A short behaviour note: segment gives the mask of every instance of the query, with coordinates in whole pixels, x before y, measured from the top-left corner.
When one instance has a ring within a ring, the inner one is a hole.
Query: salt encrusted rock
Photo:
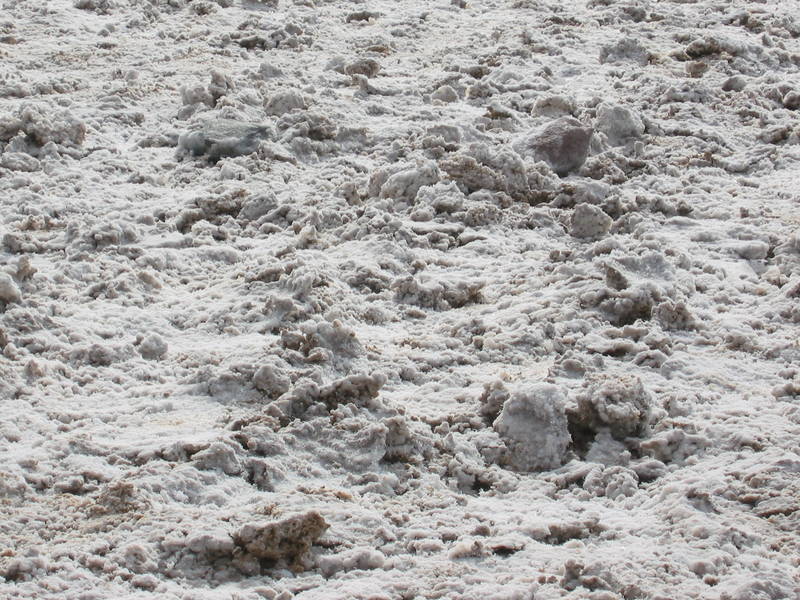
[[[217,162],[220,158],[247,155],[257,151],[263,142],[271,140],[272,134],[268,127],[253,123],[241,122],[228,119],[207,120],[199,129],[182,134],[178,140],[179,154],[186,153],[196,156],[206,156],[210,162]]]
[[[433,185],[439,181],[440,174],[437,165],[430,160],[418,166],[403,170],[390,176],[381,187],[380,192],[380,198],[391,198],[409,200],[413,200],[421,187],[426,186]]]
[[[253,376],[253,383],[256,388],[274,399],[280,396],[288,391],[291,385],[291,381],[284,371],[277,364],[266,364],[258,368]]]
[[[149,360],[156,360],[162,358],[167,353],[168,345],[158,334],[152,333],[144,338],[139,345],[139,351],[142,357]]]
[[[479,399],[480,404],[479,413],[487,424],[491,423],[496,420],[502,410],[504,404],[510,397],[510,393],[502,380],[496,380],[484,385],[484,390]]]
[[[238,455],[241,451],[241,446],[231,442],[219,441],[215,441],[206,448],[197,452],[192,455],[192,461],[195,467],[202,470],[218,470],[230,475],[239,475],[242,471],[242,466],[241,461]]]
[[[645,129],[644,124],[637,114],[628,108],[622,106],[603,103],[597,108],[597,126],[598,130],[605,134],[610,144],[615,146],[624,145],[627,141],[641,137]]]
[[[537,99],[531,111],[533,115],[550,117],[571,116],[575,110],[575,103],[571,98],[561,95],[548,95]]]
[[[495,420],[493,427],[507,446],[509,465],[516,470],[525,472],[557,468],[563,464],[571,438],[565,413],[565,399],[559,388],[552,384],[538,383],[529,387],[517,388],[504,403],[500,416]]]
[[[783,97],[782,102],[785,108],[792,110],[800,109],[800,92],[794,91],[790,91]]]
[[[284,561],[288,563],[290,567],[297,570],[302,568],[302,559],[312,546],[329,527],[324,518],[316,511],[311,511],[274,522],[264,524],[250,523],[243,526],[232,534],[233,541],[248,554],[260,560],[273,562]]]
[[[217,70],[212,70],[211,75],[211,81],[208,87],[208,91],[215,106],[219,99],[235,89],[235,86],[232,79],[227,75]]]
[[[28,172],[34,172],[40,170],[40,162],[35,158],[25,153],[19,152],[6,152],[0,155],[0,166],[13,171]]]
[[[258,75],[261,78],[265,80],[275,78],[281,77],[285,74],[280,68],[270,63],[266,62],[262,62],[259,68]]]
[[[376,60],[369,58],[361,58],[363,59],[358,59],[346,65],[344,69],[345,74],[350,75],[358,74],[363,75],[369,78],[374,77],[380,72],[380,65]]]
[[[634,62],[641,66],[647,65],[650,61],[652,56],[645,46],[638,40],[634,38],[623,38],[615,43],[603,46],[600,51],[599,56],[599,60],[600,64],[607,63]]]
[[[652,312],[652,317],[658,321],[664,330],[685,330],[694,329],[696,325],[694,318],[686,306],[684,302],[674,302],[667,300],[655,306]]]
[[[543,163],[532,164],[523,160],[521,156],[511,148],[502,148],[498,150],[483,143],[473,143],[466,149],[446,156],[438,163],[441,169],[469,193],[481,190],[503,192],[515,200],[533,204],[552,199],[558,182],[549,167]]]
[[[570,232],[574,237],[583,238],[596,238],[606,234],[614,221],[600,208],[587,203],[581,203],[576,206],[571,217]]]
[[[265,111],[268,115],[279,116],[297,110],[303,110],[308,107],[308,103],[304,96],[297,91],[293,90],[285,90],[272,95],[265,103],[264,107]]]
[[[592,133],[592,129],[585,126],[577,120],[571,117],[561,117],[545,126],[541,129],[518,140],[512,147],[522,156],[544,161],[559,175],[563,176],[583,165],[588,155]]]
[[[0,302],[3,302],[7,304],[20,302],[21,298],[21,294],[19,288],[11,277],[11,276],[5,273],[0,273]]]
[[[35,156],[39,156],[38,151],[51,142],[60,146],[78,146],[84,142],[86,134],[86,125],[68,113],[64,112],[55,114],[47,106],[41,105],[27,104],[22,106],[14,116],[0,117],[0,141],[7,142],[21,140],[19,145],[27,148],[16,148],[12,151],[25,151]]]
[[[651,421],[653,401],[650,393],[646,390],[638,377],[624,375],[620,376],[598,375],[587,378],[583,389],[576,394],[577,405],[568,410],[570,425],[576,429],[595,433],[606,428],[615,439],[623,439],[627,437],[641,435],[646,431]]]
[[[444,85],[437,88],[431,95],[431,99],[445,103],[449,103],[454,102],[458,100],[458,94],[450,85]]]
[[[690,58],[695,59],[720,53],[722,48],[718,40],[711,37],[706,37],[693,40],[684,49],[685,54]]]
[[[747,83],[747,79],[740,75],[735,75],[725,80],[722,85],[722,91],[732,91],[737,92],[741,91],[746,87]]]
[[[73,5],[75,8],[89,11],[105,15],[110,14],[113,9],[117,8],[117,3],[110,0],[74,0]]]

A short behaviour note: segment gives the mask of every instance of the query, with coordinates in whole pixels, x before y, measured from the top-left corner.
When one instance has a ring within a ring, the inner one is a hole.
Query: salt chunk
[[[144,338],[139,346],[139,351],[143,358],[150,360],[160,359],[166,354],[168,347],[166,342],[157,334],[153,333]]]
[[[5,273],[0,273],[0,301],[7,303],[6,304],[21,302],[21,293],[18,287],[11,277],[11,276]]]
[[[199,129],[182,134],[178,140],[179,151],[196,156],[206,155],[211,162],[216,162],[223,157],[232,157],[246,155],[256,152],[262,143],[271,139],[271,131],[267,127],[254,123],[241,122],[228,119],[218,119],[205,122]]]
[[[510,398],[505,401],[500,415],[492,426],[509,449],[509,463],[515,469],[521,471],[533,471],[557,468],[563,464],[568,446],[571,440],[568,430],[564,397],[559,388],[552,384],[538,383],[526,388],[519,388],[513,391]]]
[[[583,165],[588,155],[592,133],[592,129],[584,126],[581,122],[571,117],[562,117],[551,122],[540,130],[526,136],[516,142],[513,147],[522,157],[528,157],[546,162],[559,176],[563,176]]]
[[[266,102],[264,107],[267,114],[277,116],[297,110],[307,109],[308,104],[305,98],[298,92],[294,90],[286,90],[277,93],[270,97]]]
[[[595,238],[603,235],[607,233],[612,225],[613,221],[603,210],[598,207],[585,203],[581,203],[576,206],[571,218],[571,227],[570,232],[574,237],[583,238]]]
[[[25,153],[19,152],[5,152],[0,157],[0,166],[13,171],[30,172],[38,171],[40,168],[40,162],[35,158]]]
[[[722,88],[723,91],[732,91],[737,92],[741,91],[746,87],[747,83],[747,79],[740,75],[735,75],[723,81]]]
[[[390,176],[380,189],[380,196],[383,198],[392,198],[409,200],[413,200],[416,196],[418,191],[424,186],[433,185],[439,181],[440,174],[437,166],[431,160],[423,164],[401,171]]]
[[[639,378],[630,376],[595,376],[585,382],[585,388],[577,394],[577,406],[570,409],[570,420],[574,426],[580,429],[597,432],[606,427],[615,439],[622,439],[629,436],[640,435],[645,432],[651,421],[653,401],[651,395],[644,387]]]
[[[452,87],[448,85],[444,85],[437,88],[431,95],[431,99],[445,103],[449,103],[454,102],[458,100],[458,96],[456,91]]]
[[[627,141],[641,137],[645,129],[644,124],[637,114],[628,108],[623,106],[604,103],[598,107],[597,114],[597,128],[606,135],[610,144],[615,146],[624,145]]]
[[[278,365],[270,364],[266,364],[258,368],[253,376],[253,385],[259,390],[265,393],[272,398],[276,398],[287,392],[291,385],[291,381],[284,371]]]
[[[345,74],[349,75],[360,74],[370,78],[376,76],[380,70],[380,65],[376,60],[369,58],[363,58],[354,61],[346,65],[344,69]]]
[[[782,102],[785,108],[792,110],[800,109],[800,92],[790,91],[783,97]]]

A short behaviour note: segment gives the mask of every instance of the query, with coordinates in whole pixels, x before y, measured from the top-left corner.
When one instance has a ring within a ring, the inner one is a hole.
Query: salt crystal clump
[[[468,193],[480,190],[487,190],[505,193],[514,200],[528,202],[532,204],[552,199],[558,183],[551,169],[544,163],[531,164],[511,148],[501,146],[499,150],[482,143],[472,143],[467,149],[447,155],[439,163],[439,167]]]
[[[308,103],[304,97],[298,92],[294,90],[286,90],[277,93],[270,97],[266,102],[264,107],[265,111],[268,115],[279,116],[292,111],[305,109],[308,107]]]
[[[539,383],[529,387],[515,389],[504,403],[500,416],[495,420],[493,427],[509,449],[508,459],[510,466],[517,470],[524,472],[557,468],[563,464],[571,439],[568,430],[564,397],[559,388],[551,384]]]
[[[361,58],[363,59],[358,59],[346,65],[344,69],[344,72],[349,75],[359,74],[370,78],[376,76],[380,70],[380,65],[376,60],[369,58]]]
[[[790,91],[783,97],[782,102],[785,108],[792,110],[800,109],[800,92],[794,91]]]
[[[442,85],[435,90],[431,95],[431,99],[439,101],[445,103],[449,103],[454,102],[458,100],[458,96],[456,91],[452,87],[448,85]]]
[[[11,276],[5,273],[0,273],[0,301],[7,304],[19,302],[21,299],[21,294],[18,287],[11,277]]]
[[[290,517],[279,521],[263,524],[247,523],[232,534],[233,541],[248,554],[260,560],[273,561],[286,561],[292,569],[302,569],[301,560],[310,549],[313,543],[327,530],[329,526],[323,517],[314,510],[306,513]]]
[[[100,14],[106,15],[111,13],[113,9],[117,8],[117,3],[110,0],[74,0],[73,6],[78,9],[86,10]]]
[[[276,398],[287,392],[291,385],[291,381],[283,369],[277,364],[266,364],[259,367],[253,375],[253,385],[259,390],[263,392],[272,398]]]
[[[40,162],[35,158],[23,152],[5,152],[0,155],[0,166],[13,171],[28,172],[34,172],[40,170]]]
[[[627,107],[603,103],[598,107],[597,114],[597,128],[607,136],[610,144],[615,146],[624,145],[627,141],[641,137],[644,132],[645,128],[643,123],[639,116]]]
[[[613,220],[600,208],[587,203],[581,203],[576,206],[572,215],[570,232],[574,237],[583,238],[594,238],[602,236],[608,232],[613,222]]]
[[[571,117],[562,117],[550,123],[540,130],[526,136],[516,142],[513,147],[522,156],[544,161],[560,176],[564,176],[571,171],[579,168],[586,160],[592,135],[592,129],[584,126],[581,122]]]
[[[263,142],[271,139],[272,134],[269,128],[255,123],[240,122],[228,119],[217,119],[205,122],[198,129],[180,135],[178,142],[179,154],[188,154],[196,156],[206,156],[210,162],[216,162],[223,157],[233,157],[251,154],[257,151]]]
[[[613,44],[605,45],[601,48],[599,55],[599,60],[600,64],[609,63],[633,62],[643,66],[647,65],[652,58],[652,55],[640,41],[634,38],[622,38]]]
[[[440,174],[437,165],[430,160],[418,166],[403,170],[390,176],[386,182],[382,185],[380,192],[380,197],[385,198],[392,198],[408,200],[413,200],[416,196],[421,187],[426,186],[433,185],[439,181]]]
[[[571,98],[561,95],[550,95],[538,98],[535,103],[531,111],[533,115],[539,116],[556,117],[573,115],[575,108],[575,103]]]
[[[746,78],[740,75],[734,75],[725,80],[722,85],[722,91],[732,91],[737,92],[741,91],[746,87],[748,82]]]
[[[652,317],[658,321],[664,330],[689,330],[696,328],[696,321],[684,302],[674,302],[667,300],[655,306],[652,311]]]
[[[28,104],[22,106],[14,116],[0,117],[0,142],[12,142],[14,148],[6,148],[6,151],[23,152],[36,156],[51,142],[59,146],[75,147],[81,145],[85,139],[86,133],[86,125],[68,113],[64,112],[56,114],[48,106]]]
[[[157,334],[153,333],[143,339],[139,346],[139,351],[143,358],[150,360],[154,360],[162,358],[166,354],[168,347],[166,342]]]
[[[651,395],[644,387],[640,379],[632,376],[611,376],[601,375],[587,379],[585,386],[576,396],[577,405],[569,410],[569,420],[572,427],[587,432],[596,432],[606,429],[617,439],[640,435],[646,431],[651,421],[653,401]]]

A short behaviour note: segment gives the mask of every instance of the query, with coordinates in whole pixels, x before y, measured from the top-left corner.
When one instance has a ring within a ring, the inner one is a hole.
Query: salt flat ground
[[[797,1],[497,0],[492,1],[2,0],[0,49],[0,597],[11,599],[639,599],[778,600],[800,598],[800,405],[800,5]]]

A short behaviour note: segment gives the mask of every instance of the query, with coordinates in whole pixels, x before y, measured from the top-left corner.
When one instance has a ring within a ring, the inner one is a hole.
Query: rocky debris
[[[161,359],[167,354],[168,346],[162,337],[155,333],[151,333],[142,339],[138,346],[139,351],[143,358],[150,360],[157,360]]]

